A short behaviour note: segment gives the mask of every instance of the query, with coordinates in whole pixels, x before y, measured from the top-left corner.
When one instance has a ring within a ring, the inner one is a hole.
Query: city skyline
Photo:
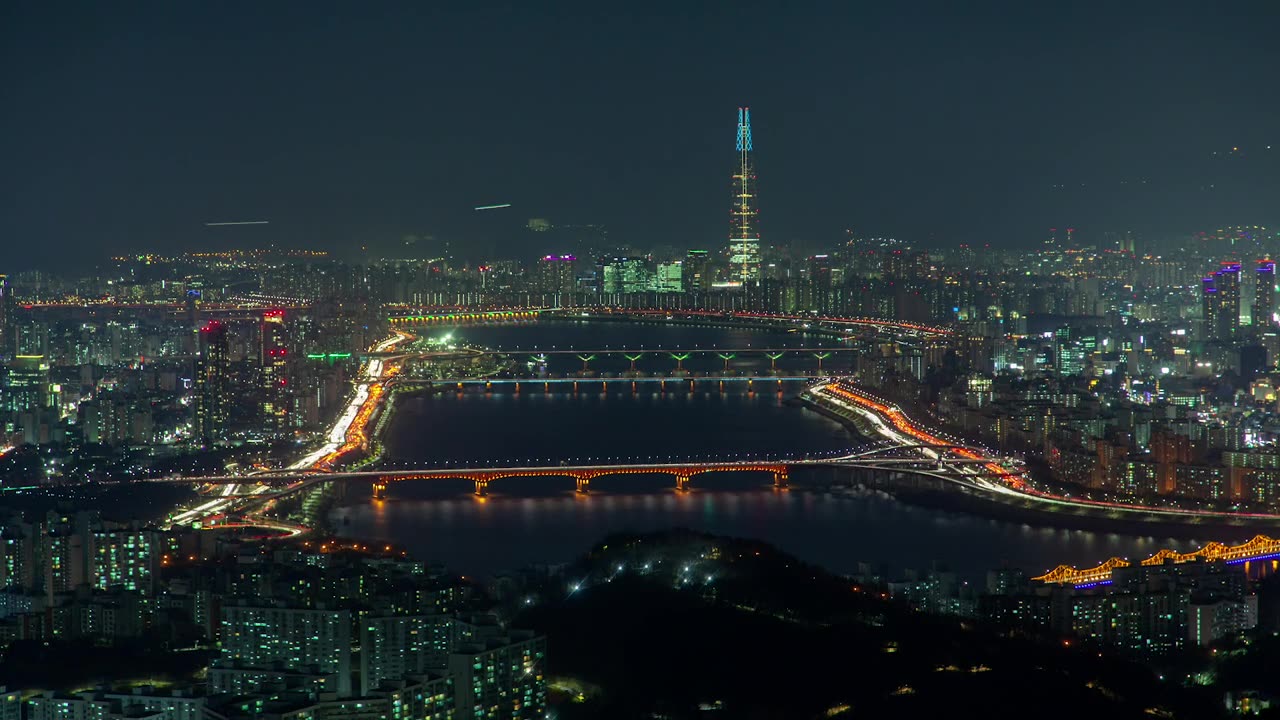
[[[381,720],[985,716],[1221,718],[1280,715],[1280,681],[1268,672],[1280,647],[1280,285],[1279,96],[1267,84],[1280,5],[811,4],[758,0],[675,4],[317,3],[0,6],[0,56],[7,111],[0,122],[0,574],[0,720]]]
[[[1039,9],[1000,13],[926,6],[919,17],[863,7],[818,11],[760,3],[736,13],[711,4],[674,16],[661,6],[620,19],[600,10],[543,14],[500,8],[428,11],[401,5],[380,18],[361,18],[341,9],[303,15],[285,6],[226,12],[186,9],[135,16],[119,10],[58,21],[40,7],[8,8],[7,57],[16,112],[4,119],[7,156],[0,233],[20,244],[16,268],[77,261],[90,247],[208,249],[269,245],[347,250],[394,246],[407,234],[433,234],[478,254],[520,255],[516,229],[529,217],[605,226],[618,244],[718,247],[723,236],[723,119],[734,107],[752,106],[767,144],[769,242],[823,248],[848,229],[928,245],[1031,246],[1052,226],[1159,233],[1237,224],[1271,225],[1276,184],[1275,97],[1255,89],[1240,69],[1274,64],[1276,51],[1260,36],[1272,9],[1231,17],[1183,8],[1116,8],[1102,27],[1089,15]],[[253,227],[205,226],[247,218],[270,221]],[[1214,53],[1213,37],[1232,37],[1233,53]],[[507,204],[481,218],[473,208]],[[731,50],[742,42],[757,50],[743,56]],[[55,243],[78,252],[52,254]]]

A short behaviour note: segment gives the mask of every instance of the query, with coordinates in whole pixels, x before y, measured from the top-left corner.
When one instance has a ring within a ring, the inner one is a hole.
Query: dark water
[[[652,382],[636,383],[634,392],[628,383],[611,383],[604,392],[600,382],[583,381],[575,392],[572,385],[553,385],[547,393],[539,383],[528,383],[517,393],[509,386],[495,385],[492,393],[476,387],[406,400],[397,406],[397,414],[385,435],[389,463],[423,461],[492,462],[506,466],[601,460],[648,462],[684,459],[740,459],[807,455],[846,449],[858,442],[841,425],[814,412],[787,403],[806,386],[799,381],[753,383],[763,389],[749,393],[743,383],[704,381],[689,392],[685,383],[671,382],[665,394]]]
[[[1006,564],[1038,572],[1060,563],[1091,565],[1113,556],[1144,557],[1163,547],[1190,548],[1203,542],[1149,536],[1147,528],[1136,524],[1130,534],[1047,528],[905,504],[879,494],[835,494],[801,489],[808,482],[825,477],[794,473],[795,490],[779,493],[768,488],[769,477],[742,473],[694,479],[695,491],[677,495],[668,476],[597,478],[588,497],[575,496],[571,479],[510,479],[495,482],[485,503],[469,496],[468,481],[411,482],[393,485],[389,501],[348,506],[334,512],[338,527],[349,534],[397,541],[425,560],[443,562],[459,573],[488,575],[539,562],[569,561],[609,532],[686,527],[724,535],[756,537],[838,572],[856,572],[864,561],[896,570],[944,565],[976,579],[986,570]],[[846,448],[860,442],[831,420],[784,402],[804,386],[799,382],[786,383],[782,396],[769,389],[748,394],[740,384],[726,384],[724,394],[710,380],[693,392],[655,393],[638,384],[635,395],[626,384],[602,394],[599,384],[582,383],[576,395],[568,385],[546,395],[539,388],[488,392],[476,388],[403,402],[387,433],[391,462],[470,463],[555,462],[588,458],[638,458],[819,453]],[[462,329],[457,336],[486,344],[575,343],[591,340],[667,345],[694,339],[717,344],[784,341],[789,336],[731,329],[560,323],[551,325]]]
[[[594,483],[591,496],[578,498],[568,487],[569,481],[539,480],[501,489],[484,502],[465,495],[467,483],[445,483],[428,489],[424,483],[393,486],[391,500],[345,507],[335,512],[343,531],[402,543],[420,558],[444,563],[457,572],[481,575],[499,573],[533,563],[570,561],[607,533],[623,530],[645,531],[684,527],[730,536],[759,538],[836,572],[857,572],[862,561],[894,569],[948,566],[976,580],[987,570],[1005,565],[1040,571],[1062,562],[1090,566],[1113,556],[1145,557],[1164,547],[1189,548],[1203,543],[1172,539],[1038,527],[903,504],[883,496],[855,497],[797,490],[779,493],[766,488],[711,491],[702,487],[686,494],[675,493],[657,479],[648,479],[648,493],[631,483],[600,491]]]

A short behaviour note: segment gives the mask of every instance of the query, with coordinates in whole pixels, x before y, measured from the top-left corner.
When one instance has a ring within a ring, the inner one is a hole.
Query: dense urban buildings
[[[51,515],[33,526],[11,518],[5,527],[0,582],[0,650],[27,641],[113,643],[140,642],[159,633],[189,637],[215,648],[206,682],[159,693],[148,687],[122,693],[100,690],[67,695],[25,693],[13,701],[25,706],[25,718],[132,718],[139,707],[171,717],[195,720],[215,711],[220,717],[261,718],[264,711],[318,718],[347,718],[357,708],[361,717],[427,720],[460,717],[541,718],[546,708],[546,639],[532,632],[509,629],[493,615],[468,610],[476,605],[473,586],[396,554],[372,553],[356,544],[310,543],[270,550],[260,546],[221,545],[217,551],[195,534],[108,523],[91,511],[69,516]]]
[[[159,14],[132,8],[74,18],[36,4],[13,9],[0,27],[14,111],[0,115],[6,188],[0,199],[0,720],[411,720],[560,718],[1066,716],[1193,718],[1276,713],[1280,683],[1265,671],[1280,654],[1280,482],[1280,310],[1276,275],[1277,99],[1253,76],[1278,65],[1270,10],[1168,9],[1152,33],[1149,12],[1120,6],[1097,13],[839,5],[820,10],[769,3],[740,12],[694,7],[594,11],[415,6],[307,17],[273,3],[225,13],[184,6]],[[750,541],[685,531],[610,535],[574,561],[584,528],[687,524]],[[760,485],[726,494],[718,481]],[[733,156],[726,130],[737,107]]]

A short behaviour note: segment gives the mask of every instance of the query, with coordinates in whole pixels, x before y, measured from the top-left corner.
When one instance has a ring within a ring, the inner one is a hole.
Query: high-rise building
[[[264,313],[260,329],[260,347],[259,358],[260,366],[261,414],[266,428],[277,432],[287,428],[291,389],[289,375],[290,359],[284,310],[272,310]]]
[[[8,354],[9,325],[12,321],[12,289],[9,283],[7,275],[0,274],[0,359]]]
[[[1268,328],[1275,325],[1275,262],[1269,259],[1258,260],[1254,301],[1252,312],[1252,325],[1257,328]]]
[[[342,697],[351,696],[351,620],[349,611],[241,605],[223,606],[220,637],[221,651],[209,670],[210,691],[244,694],[289,686],[317,691],[335,692]]]
[[[1217,307],[1215,312],[1212,336],[1215,340],[1228,341],[1238,338],[1240,325],[1240,273],[1241,267],[1239,263],[1227,261],[1222,263],[1221,268],[1214,273],[1214,284]]]
[[[361,694],[366,696],[386,682],[447,668],[450,653],[457,644],[456,620],[443,614],[367,617],[360,621],[360,666]]]
[[[1203,315],[1205,323],[1205,335],[1207,339],[1223,342],[1231,341],[1239,337],[1241,314],[1241,267],[1239,262],[1224,261],[1219,269],[1203,279]]]
[[[706,292],[710,290],[712,280],[709,254],[707,250],[692,249],[687,252],[684,262],[683,277],[684,289],[689,292]]]
[[[456,709],[460,717],[484,717],[518,719],[542,718],[546,710],[546,683],[544,678],[546,646],[546,637],[514,632],[510,637],[493,638],[460,647],[449,659],[449,668],[455,679]]]
[[[199,348],[195,376],[195,411],[194,438],[207,445],[219,441],[224,436],[229,415],[229,380],[230,368],[227,329],[221,322],[211,321],[199,330]]]
[[[538,260],[536,277],[537,289],[541,292],[566,296],[561,301],[566,304],[570,303],[569,296],[576,290],[576,256],[565,254],[563,255],[548,255]]]
[[[155,560],[156,534],[153,530],[136,528],[106,529],[93,529],[90,538],[90,584],[101,591],[117,587],[150,595],[153,588],[153,575]]]
[[[658,263],[653,285],[653,289],[657,292],[665,292],[676,293],[683,292],[685,288],[684,279],[684,269],[681,261]]]
[[[46,408],[51,402],[50,385],[50,365],[45,355],[18,355],[8,366],[5,382],[2,389],[3,409],[11,413],[18,413]]]
[[[1202,278],[1202,316],[1204,324],[1204,338],[1211,339],[1216,335],[1218,308],[1216,278],[1213,274]]]
[[[729,241],[730,272],[733,279],[746,283],[758,281],[760,274],[760,238],[758,224],[759,213],[749,108],[743,107],[738,109],[738,122],[736,146],[738,158],[733,175],[733,202],[731,210],[731,227]]]
[[[623,257],[617,257],[604,262],[601,273],[602,283],[602,292],[607,293],[637,293],[644,292],[649,289],[651,276],[648,263],[645,258]]]

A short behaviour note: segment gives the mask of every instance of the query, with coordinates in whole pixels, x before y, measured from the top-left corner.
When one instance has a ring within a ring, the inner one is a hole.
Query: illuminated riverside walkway
[[[463,308],[425,308],[421,309],[399,308],[388,319],[393,328],[530,320],[543,316],[590,319],[619,319],[636,318],[689,319],[709,321],[729,321],[740,320],[797,324],[826,325],[900,331],[909,334],[925,336],[954,336],[954,330],[939,326],[874,318],[803,315],[793,315],[763,312],[666,309],[632,309],[589,306],[576,308],[504,308],[488,310],[470,310]]]
[[[1212,542],[1195,551],[1182,553],[1166,548],[1137,563],[1138,566],[1159,566],[1168,563],[1177,564],[1200,561],[1232,564],[1280,557],[1280,541],[1260,534],[1248,541],[1237,545],[1228,545],[1218,542]],[[1060,565],[1047,573],[1032,579],[1049,584],[1070,584],[1078,587],[1105,584],[1111,582],[1113,570],[1135,565],[1127,559],[1114,557],[1094,567],[1079,569],[1072,566]]]

